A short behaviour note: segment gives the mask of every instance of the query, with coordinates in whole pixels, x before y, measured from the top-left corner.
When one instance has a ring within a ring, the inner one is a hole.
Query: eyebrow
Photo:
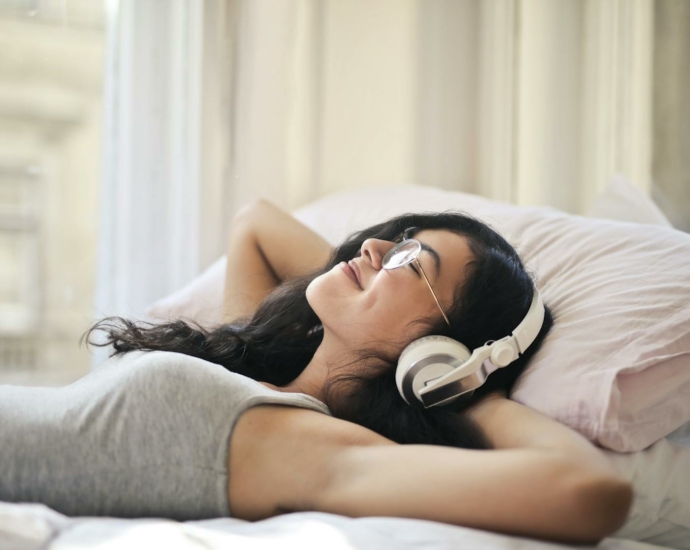
[[[439,255],[435,249],[428,245],[419,241],[421,245],[423,251],[427,252],[432,256],[436,273],[436,279],[437,281],[440,275],[441,265],[441,260]]]

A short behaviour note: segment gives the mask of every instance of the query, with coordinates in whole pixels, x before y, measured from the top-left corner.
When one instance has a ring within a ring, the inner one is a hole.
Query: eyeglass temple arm
[[[447,324],[450,326],[450,323],[433,290],[431,286],[427,276],[419,260],[415,258],[415,262],[419,267],[430,290],[434,299],[438,306]]]

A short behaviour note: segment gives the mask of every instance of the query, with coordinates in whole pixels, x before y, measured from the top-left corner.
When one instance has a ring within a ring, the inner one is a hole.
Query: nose
[[[369,238],[362,243],[361,250],[361,255],[369,260],[374,268],[378,271],[382,268],[382,261],[385,254],[396,244],[389,241],[381,240],[382,239]]]

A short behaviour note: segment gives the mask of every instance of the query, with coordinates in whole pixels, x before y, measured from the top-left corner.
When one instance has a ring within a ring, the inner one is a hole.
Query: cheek
[[[421,291],[425,290],[414,283],[409,284],[405,281],[383,280],[376,281],[364,293],[348,286],[348,280],[331,271],[314,279],[306,289],[306,299],[322,323],[334,331],[342,334],[359,335],[363,332],[370,338],[376,338],[390,341],[417,337],[409,332],[416,329],[409,324],[423,314],[428,314],[423,305],[428,297]],[[356,319],[357,323],[353,326],[352,319]]]
[[[370,295],[364,296],[362,306],[365,309],[369,312],[371,318],[377,322],[385,323],[387,327],[403,326],[409,322],[413,315],[420,298],[403,284],[392,284],[386,285],[382,284],[377,287],[371,289]]]

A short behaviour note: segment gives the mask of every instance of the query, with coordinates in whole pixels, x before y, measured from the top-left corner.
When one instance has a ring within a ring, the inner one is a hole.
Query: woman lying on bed
[[[595,543],[623,526],[632,502],[632,487],[614,471],[604,455],[581,435],[539,413],[506,398],[509,389],[554,324],[549,309],[539,304],[539,323],[526,350],[471,391],[429,404],[420,399],[422,386],[397,382],[398,359],[409,343],[428,335],[441,335],[463,343],[470,351],[510,335],[534,308],[535,286],[515,250],[497,233],[472,217],[457,213],[403,215],[356,233],[335,249],[287,213],[263,199],[244,208],[234,220],[229,236],[224,312],[227,323],[211,331],[180,321],[147,326],[119,318],[107,318],[91,328],[105,331],[118,356],[134,350],[175,352],[196,357],[258,381],[272,392],[309,395],[327,406],[333,416],[297,406],[259,404],[244,411],[236,422],[227,451],[227,498],[234,517],[257,520],[288,512],[313,510],[352,516],[392,516],[425,519],[505,533],[576,543]]]

